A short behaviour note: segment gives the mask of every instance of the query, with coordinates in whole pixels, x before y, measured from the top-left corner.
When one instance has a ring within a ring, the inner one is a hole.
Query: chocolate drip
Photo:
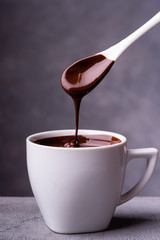
[[[74,63],[67,68],[62,75],[61,82],[63,88],[66,92],[68,94],[72,97],[74,103],[75,109],[76,128],[75,131],[75,140],[70,144],[78,146],[79,142],[78,132],[79,114],[80,106],[82,98],[96,87],[109,71],[113,65],[114,61],[108,59],[104,56],[100,54],[98,55],[94,55],[80,60]]]

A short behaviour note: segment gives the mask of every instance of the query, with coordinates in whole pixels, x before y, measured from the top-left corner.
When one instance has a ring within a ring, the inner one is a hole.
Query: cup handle
[[[158,150],[155,148],[145,148],[141,149],[128,149],[126,153],[127,160],[127,164],[130,160],[137,158],[145,158],[147,162],[147,164],[146,169],[144,174],[140,179],[136,185],[127,192],[120,196],[120,200],[118,204],[119,205],[120,205],[126,202],[134,197],[143,189],[150,179],[154,170],[158,156]]]

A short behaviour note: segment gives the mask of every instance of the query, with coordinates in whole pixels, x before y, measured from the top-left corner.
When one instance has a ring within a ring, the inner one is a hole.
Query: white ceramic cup
[[[148,182],[153,172],[157,160],[158,152],[156,148],[132,149],[126,149],[126,143],[127,141],[125,137],[119,134],[111,132],[90,130],[79,130],[79,134],[105,134],[114,136],[120,139],[121,142],[113,145],[98,147],[76,148],[66,148],[45,146],[34,143],[38,139],[56,136],[67,135],[74,135],[75,130],[61,130],[55,131],[44,132],[32,135],[27,138],[27,162],[29,178],[34,195],[45,222],[49,228],[58,233],[76,233],[93,232],[103,230],[107,228],[117,206],[129,200],[138,194]],[[121,196],[121,194],[125,173],[127,163],[131,160],[136,158],[145,158],[147,162],[147,166],[142,177],[136,185],[129,191]]]

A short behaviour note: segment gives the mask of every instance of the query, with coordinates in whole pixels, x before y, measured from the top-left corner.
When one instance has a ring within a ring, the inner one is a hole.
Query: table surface
[[[129,240],[133,239],[144,240],[160,240],[160,197],[136,197],[128,202],[118,207],[117,208],[109,228],[105,231],[93,233],[81,234],[74,234],[70,235],[64,234],[58,234],[51,231],[45,224],[42,217],[35,200],[33,197],[0,197],[0,240],[18,239],[37,240],[78,240],[99,240],[104,239],[114,240],[114,239],[118,240],[125,239]]]

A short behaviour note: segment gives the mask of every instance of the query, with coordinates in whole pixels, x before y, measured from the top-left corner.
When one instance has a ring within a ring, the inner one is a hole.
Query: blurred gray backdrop
[[[78,59],[101,51],[111,46],[121,40],[142,25],[160,10],[160,0],[135,0],[131,1],[125,0],[42,0],[0,0],[0,196],[27,196],[32,195],[27,173],[25,149],[25,140],[28,135],[41,131],[74,128],[74,110],[72,101],[61,88],[60,79],[62,73],[66,67]],[[160,149],[160,25],[154,28],[130,47],[117,61],[108,75],[97,88],[88,95],[82,102],[80,116],[80,128],[89,129],[100,129],[118,132],[125,135],[128,139],[128,148],[156,147]],[[138,180],[145,168],[145,161],[136,160],[128,165],[123,192],[127,190]],[[154,173],[150,182],[140,195],[160,196],[159,180],[160,166],[159,160]]]

